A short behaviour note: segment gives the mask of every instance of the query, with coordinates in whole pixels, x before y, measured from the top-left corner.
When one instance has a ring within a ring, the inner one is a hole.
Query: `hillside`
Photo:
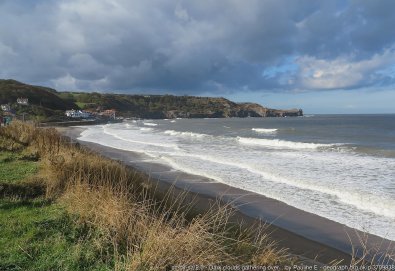
[[[76,105],[72,102],[61,98],[56,90],[44,87],[25,84],[14,80],[0,80],[0,104],[9,104],[13,110],[17,114],[25,113],[31,116],[36,116],[38,120],[49,119],[59,116],[63,116],[66,109],[76,107]],[[18,98],[27,98],[30,103],[27,105],[20,105],[16,102]]]
[[[266,108],[256,103],[236,103],[224,98],[185,96],[161,95],[136,95],[114,94],[86,93],[78,93],[69,92],[61,94],[62,96],[76,103],[83,109],[94,110],[98,108],[110,109],[111,108],[117,110],[120,115],[127,117],[150,118],[213,118],[242,117],[265,117],[288,116],[298,116],[303,115],[302,111],[298,109],[290,110],[278,110]]]
[[[109,94],[78,92],[58,92],[53,89],[25,84],[12,80],[0,80],[0,104],[9,104],[14,111],[18,114],[26,113],[35,118],[41,120],[60,120],[65,119],[64,115],[64,111],[70,109],[81,109],[93,111],[98,111],[108,109],[115,109],[118,116],[141,118],[204,118],[251,117],[299,116],[303,114],[301,110],[297,109],[289,110],[279,110],[266,108],[256,103],[236,103],[224,98],[185,96],[161,95],[141,95]],[[29,105],[20,105],[15,101],[19,98],[28,98]]]

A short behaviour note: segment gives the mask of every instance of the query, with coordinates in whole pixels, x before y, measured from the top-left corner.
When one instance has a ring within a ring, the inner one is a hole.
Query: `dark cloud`
[[[394,44],[395,2],[391,0],[375,1],[258,0],[242,1],[185,1],[73,0],[52,1],[48,0],[33,1],[3,0],[0,4],[0,77],[50,85],[60,89],[159,91],[178,93],[227,92],[242,90],[276,91],[298,89],[317,90],[322,89],[355,88],[379,85],[393,86]]]

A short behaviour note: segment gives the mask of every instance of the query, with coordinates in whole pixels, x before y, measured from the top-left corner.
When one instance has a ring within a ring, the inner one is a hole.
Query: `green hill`
[[[17,115],[25,113],[34,119],[41,120],[60,119],[64,114],[64,110],[71,108],[76,108],[76,104],[71,101],[63,99],[59,96],[56,90],[44,87],[25,84],[14,80],[0,80],[0,104],[9,104],[13,110]],[[27,98],[30,103],[27,105],[20,105],[16,102],[18,98]]]
[[[258,104],[254,103],[236,103],[224,98],[188,96],[160,95],[137,95],[113,94],[64,92],[62,96],[74,102],[83,109],[94,110],[98,108],[105,109],[115,109],[119,115],[126,117],[151,118],[212,118],[241,117],[268,117],[291,116],[299,116],[303,115],[302,109],[281,110],[265,108]]]
[[[12,80],[0,80],[0,104],[10,104],[17,114],[26,113],[36,118],[43,120],[60,120],[65,119],[64,111],[70,109],[83,109],[93,111],[99,111],[107,109],[115,109],[118,116],[141,118],[203,118],[250,117],[299,116],[303,114],[300,109],[284,110],[278,110],[266,108],[256,103],[236,103],[224,98],[185,96],[163,95],[140,95],[110,94],[78,92],[58,92],[53,89],[25,84]],[[29,106],[18,105],[15,101],[19,98],[29,98]]]

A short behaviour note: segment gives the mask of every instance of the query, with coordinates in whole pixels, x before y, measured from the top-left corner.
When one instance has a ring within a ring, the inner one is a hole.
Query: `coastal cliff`
[[[300,109],[282,110],[267,108],[255,103],[236,103],[221,97],[210,97],[163,95],[140,95],[118,94],[106,94],[94,92],[59,92],[53,89],[25,84],[14,80],[0,80],[0,104],[7,104],[17,114],[26,114],[42,120],[47,120],[60,121],[65,119],[64,110],[71,109],[77,109],[86,110],[92,112],[97,112],[109,109],[114,109],[118,116],[133,118],[150,118],[154,119],[173,118],[215,118],[244,117],[277,117],[302,116],[304,112]],[[29,104],[21,105],[17,103],[17,98],[26,98]]]
[[[235,103],[223,98],[209,98],[212,99],[211,104],[204,105],[199,109],[190,111],[182,110],[171,110],[163,112],[166,118],[175,118],[179,117],[186,118],[221,118],[238,117],[242,118],[249,117],[275,117],[298,116],[303,116],[303,112],[301,109],[283,110],[270,109],[255,103]]]
[[[66,94],[75,98],[76,103],[86,110],[93,110],[97,107],[102,107],[115,109],[119,115],[126,117],[147,118],[155,119],[172,118],[218,118],[241,117],[274,117],[297,116],[302,116],[303,112],[301,109],[281,110],[267,108],[255,103],[236,103],[221,97],[173,96],[175,95],[137,95],[86,93],[70,93]]]

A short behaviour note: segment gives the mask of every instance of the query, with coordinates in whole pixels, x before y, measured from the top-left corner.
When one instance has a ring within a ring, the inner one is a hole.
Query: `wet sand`
[[[233,219],[250,224],[259,221],[267,223],[271,238],[277,242],[279,246],[288,248],[290,253],[311,259],[315,259],[322,263],[328,263],[334,260],[342,260],[344,264],[350,261],[353,247],[359,253],[363,251],[360,240],[367,240],[366,245],[369,249],[376,249],[384,253],[390,249],[395,252],[395,244],[390,241],[377,236],[365,233],[311,213],[303,211],[279,201],[251,192],[236,188],[199,176],[189,174],[175,170],[170,167],[152,162],[143,154],[116,149],[93,143],[76,140],[84,128],[69,127],[59,129],[63,134],[77,141],[83,145],[109,158],[122,161],[123,163],[149,175],[151,182],[163,190],[173,186],[181,193],[187,191],[190,198],[196,202],[194,207],[198,211],[203,211],[209,207],[211,202],[219,199],[225,203],[229,203],[237,209]]]

